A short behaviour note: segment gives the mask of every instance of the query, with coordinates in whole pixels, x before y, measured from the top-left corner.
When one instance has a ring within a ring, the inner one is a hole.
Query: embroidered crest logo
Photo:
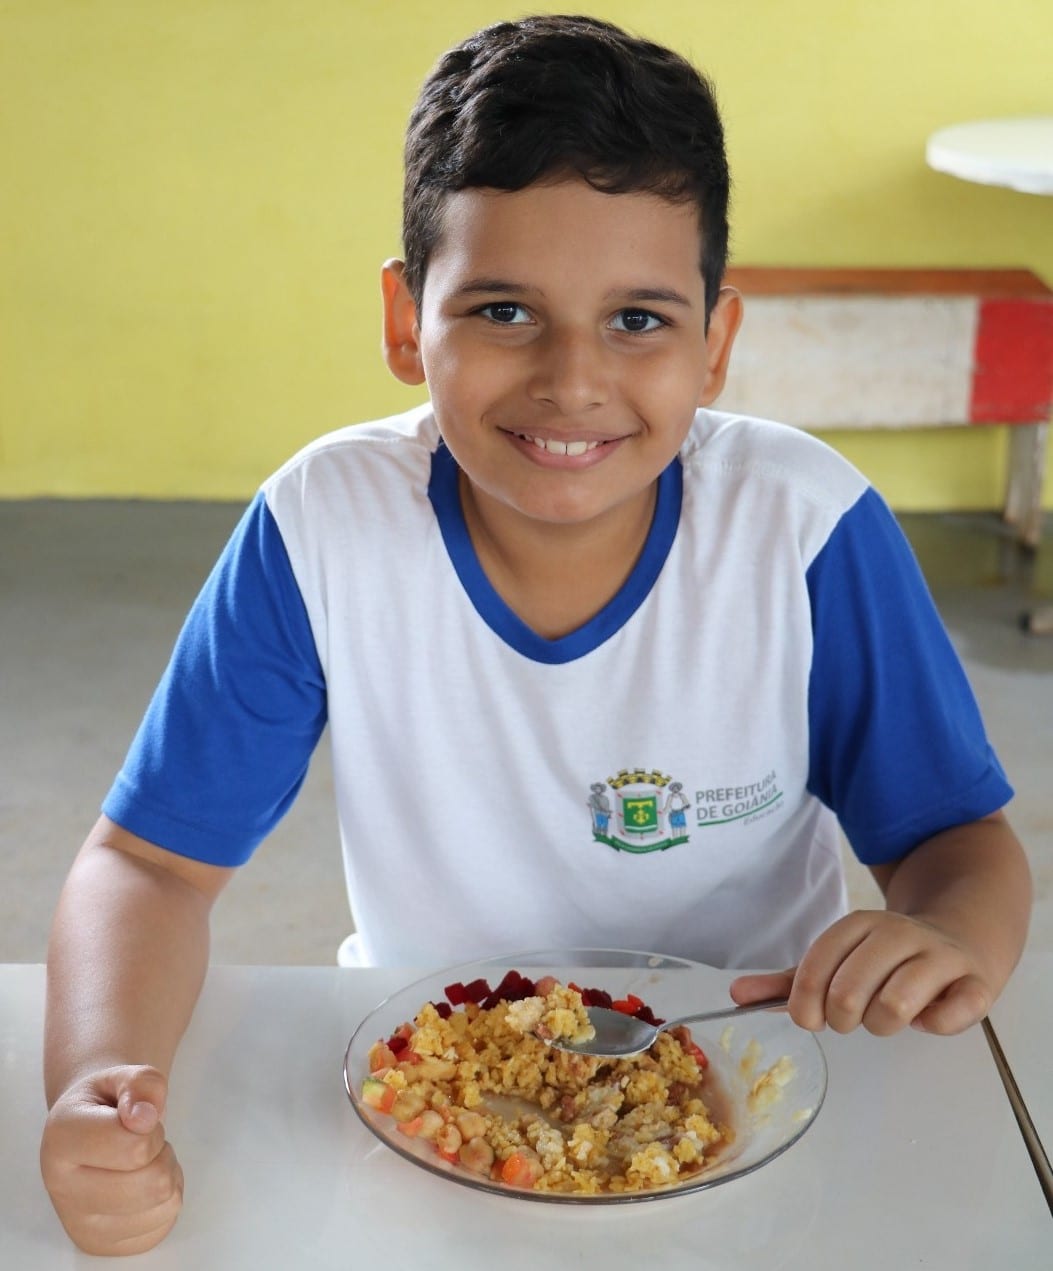
[[[587,805],[591,812],[593,839],[617,850],[638,854],[660,851],[688,841],[687,819],[688,799],[684,794],[682,784],[657,771],[623,769],[605,782],[593,782]]]

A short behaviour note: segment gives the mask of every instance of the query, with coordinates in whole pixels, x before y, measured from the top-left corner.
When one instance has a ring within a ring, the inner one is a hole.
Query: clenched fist
[[[183,1174],[162,1126],[167,1094],[167,1081],[156,1068],[127,1066],[103,1070],[73,1084],[53,1104],[45,1125],[40,1154],[42,1176],[60,1220],[73,1241],[85,1252],[98,1255],[120,1255],[144,1252],[159,1243],[175,1223],[182,1204]]]

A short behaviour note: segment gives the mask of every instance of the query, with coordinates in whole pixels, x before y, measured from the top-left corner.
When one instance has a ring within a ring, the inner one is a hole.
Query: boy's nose
[[[601,341],[585,333],[552,333],[536,345],[536,362],[531,375],[529,390],[533,399],[551,404],[568,416],[605,403],[609,396],[609,368],[606,351]]]

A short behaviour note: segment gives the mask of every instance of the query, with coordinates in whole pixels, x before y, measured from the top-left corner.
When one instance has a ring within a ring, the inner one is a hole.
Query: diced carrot
[[[510,1185],[525,1188],[532,1188],[542,1173],[541,1163],[535,1152],[525,1148],[517,1148],[504,1162],[501,1169],[501,1177],[504,1182]]]

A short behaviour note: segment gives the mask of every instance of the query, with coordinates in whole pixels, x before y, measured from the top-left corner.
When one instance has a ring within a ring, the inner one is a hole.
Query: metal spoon
[[[595,1037],[588,1041],[573,1043],[566,1039],[546,1040],[549,1045],[572,1053],[603,1058],[626,1058],[646,1051],[653,1045],[660,1033],[685,1024],[729,1018],[764,1010],[771,1010],[787,1006],[788,999],[784,997],[764,1000],[741,1006],[733,1006],[689,1015],[666,1021],[657,1027],[622,1012],[602,1007],[586,1007],[586,1013],[596,1032]]]

